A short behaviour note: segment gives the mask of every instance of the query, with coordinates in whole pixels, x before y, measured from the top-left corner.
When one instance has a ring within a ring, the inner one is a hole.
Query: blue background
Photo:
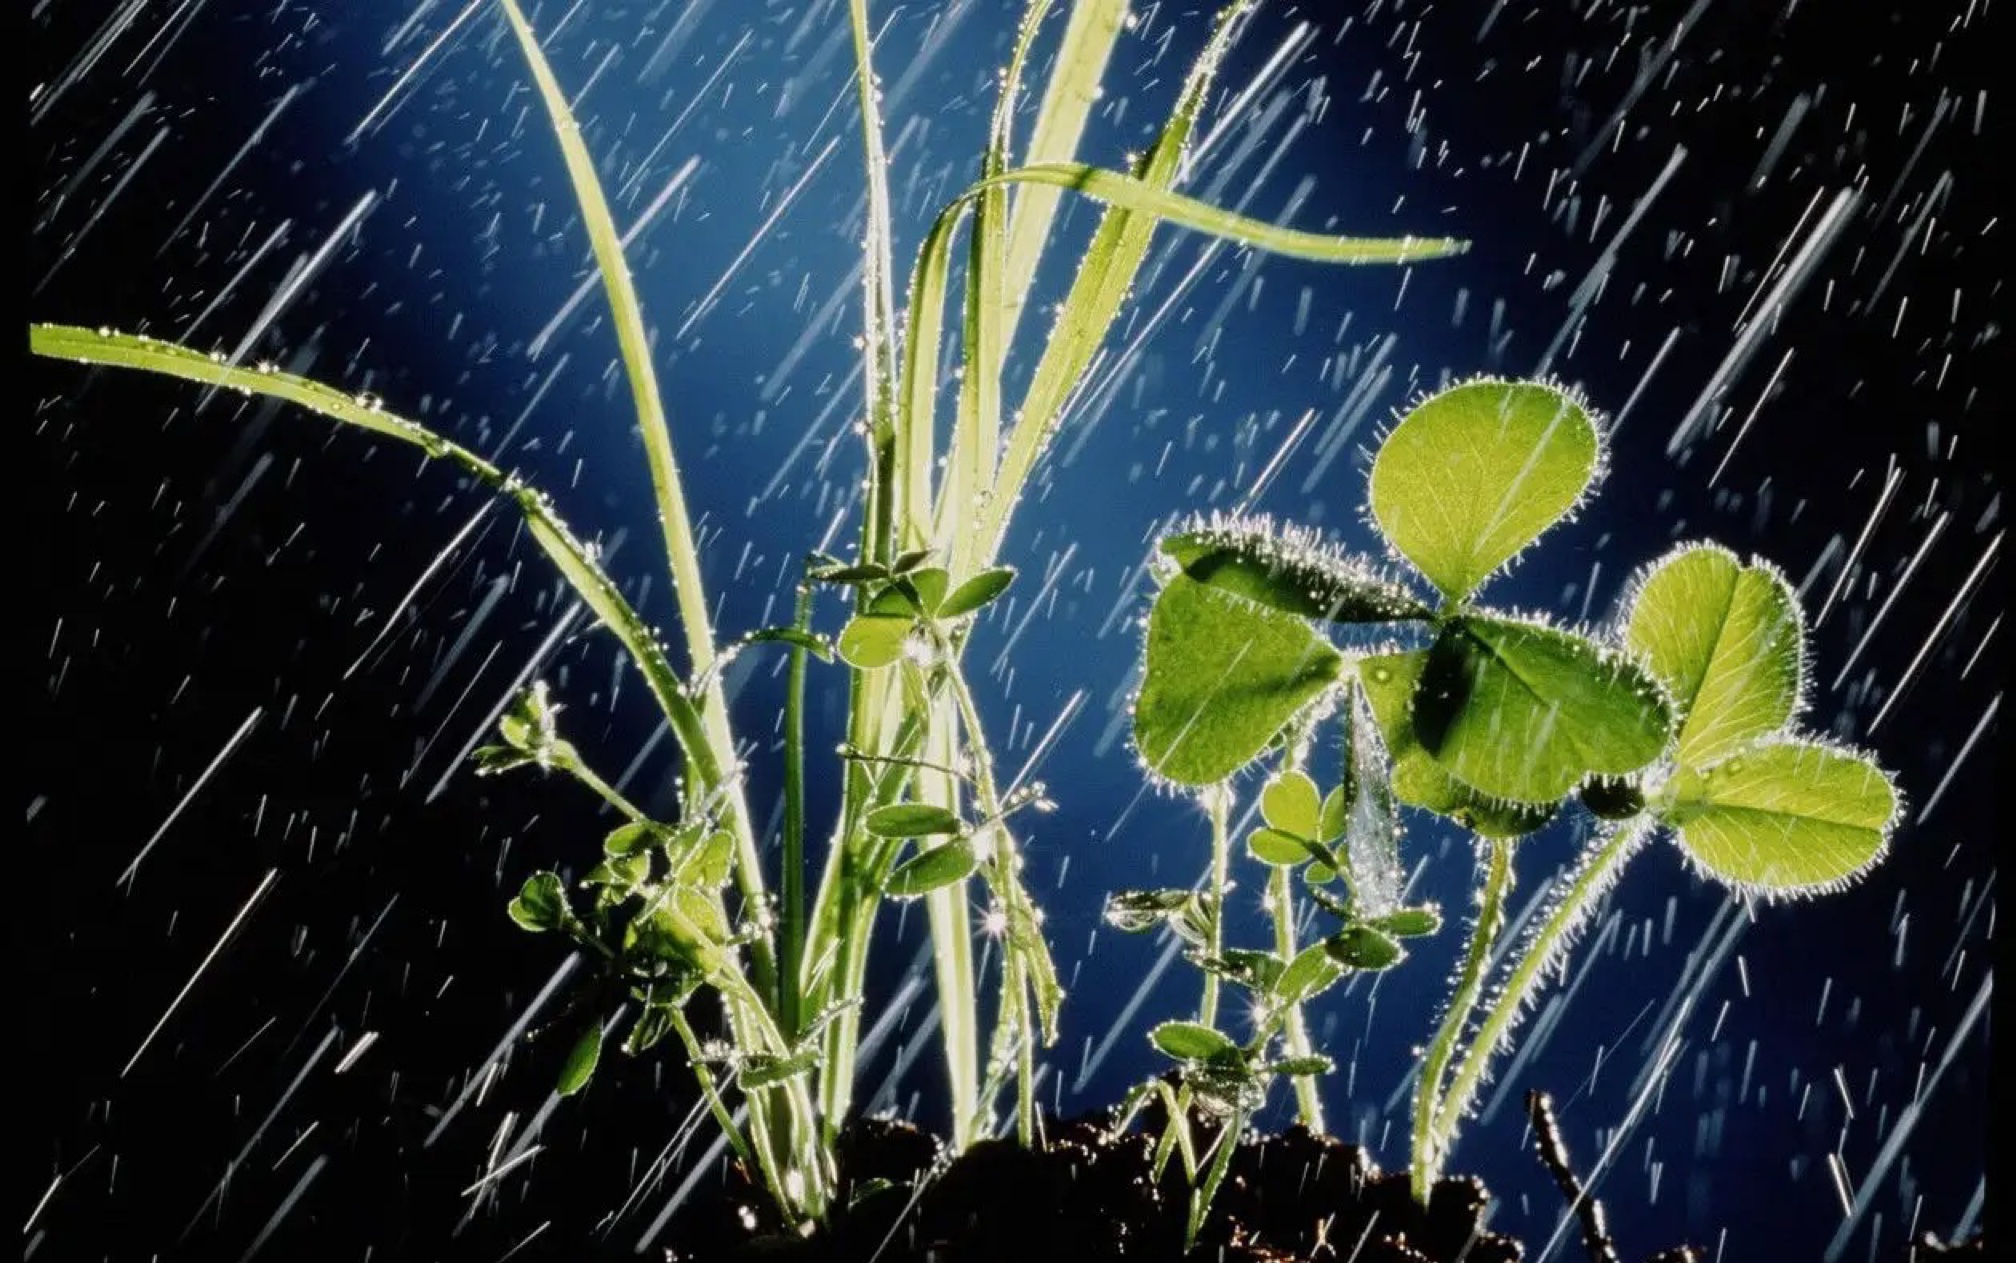
[[[1659,844],[1635,862],[1576,961],[1570,1001],[1454,1155],[1499,1195],[1492,1222],[1542,1252],[1560,1202],[1526,1147],[1518,1090],[1548,1087],[1584,1169],[1615,1139],[1601,1185],[1628,1257],[1689,1239],[1726,1259],[1817,1257],[1843,1219],[1830,1153],[1857,1190],[1910,1105],[1918,1116],[1842,1257],[1897,1257],[1908,1231],[1977,1224],[1985,1192],[1988,1023],[1967,1016],[1989,983],[1997,818],[1988,784],[2002,681],[1996,614],[2002,486],[1986,440],[2006,398],[1990,366],[2005,328],[1982,19],[1897,7],[1498,6],[1265,9],[1227,62],[1206,126],[1247,83],[1263,87],[1199,155],[1189,192],[1310,230],[1470,237],[1462,259],[1404,269],[1337,269],[1254,255],[1166,229],[1098,376],[1017,515],[1005,556],[1023,576],[974,644],[984,710],[1010,767],[1082,695],[1040,771],[1061,808],[1032,828],[1029,860],[1071,994],[1048,1091],[1065,1114],[1103,1106],[1157,1067],[1142,1033],[1194,1003],[1195,974],[1097,921],[1108,890],[1194,880],[1207,840],[1193,804],[1144,789],[1124,734],[1150,541],[1175,516],[1238,504],[1308,409],[1318,418],[1253,505],[1376,552],[1361,511],[1366,450],[1411,396],[1474,372],[1557,374],[1615,419],[1605,492],[1490,588],[1495,603],[1595,621],[1669,540],[1708,536],[1779,563],[1818,610],[1810,725],[1877,751],[1911,803],[1892,857],[1852,891],[1813,903],[1743,908]],[[38,1257],[498,1257],[630,1249],[680,1180],[641,1180],[690,1103],[669,1058],[615,1069],[537,1126],[541,1154],[471,1199],[501,1125],[515,1140],[546,1100],[561,1036],[521,1046],[431,1146],[424,1140],[556,964],[553,945],[515,932],[500,905],[535,866],[583,866],[606,822],[569,792],[524,777],[478,783],[454,759],[568,604],[512,522],[493,513],[397,608],[481,503],[444,472],[293,413],[169,385],[32,363],[21,400],[29,430],[25,901],[33,1162],[55,1181],[25,1240]],[[27,313],[177,337],[278,361],[443,428],[550,489],[652,618],[671,627],[644,467],[599,290],[559,316],[591,272],[558,153],[500,18],[447,5],[277,5],[32,13]],[[626,227],[672,189],[630,246],[724,634],[782,621],[798,556],[853,538],[861,184],[842,5],[710,2],[535,9]],[[970,176],[1012,22],[1005,4],[877,6],[900,259]],[[1341,1069],[1324,1087],[1332,1130],[1405,1164],[1405,1076],[1458,947],[1453,925],[1396,972],[1325,996],[1312,1021]],[[643,799],[668,807],[672,753],[606,637],[573,635],[546,662],[575,737]],[[1201,6],[1156,5],[1121,42],[1084,156],[1110,166],[1147,144],[1208,21]],[[1718,369],[1753,296],[1772,287],[1839,189],[1858,198],[1830,245],[1677,459],[1667,442]],[[775,801],[776,656],[747,655],[730,679],[760,815]],[[1471,866],[1463,840],[1423,817],[1405,840],[1418,893],[1462,908]],[[1521,845],[1519,907],[1582,840],[1568,824]],[[269,871],[273,884],[127,1073],[120,1070]],[[1069,208],[1035,297],[1054,302],[1095,216]],[[913,917],[879,945],[878,994],[895,994],[922,938]],[[888,1097],[928,1123],[939,1072],[927,1047]],[[129,888],[115,882],[256,707],[259,719],[149,850]],[[815,750],[837,734],[844,689],[830,672],[817,696]],[[928,990],[864,1078],[878,1085],[926,1014]],[[1032,311],[1008,374],[1026,382],[1046,319]],[[1983,557],[1986,581],[1941,617]]]

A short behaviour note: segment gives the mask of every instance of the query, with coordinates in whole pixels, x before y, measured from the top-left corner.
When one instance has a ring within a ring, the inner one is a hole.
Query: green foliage
[[[1660,817],[1675,828],[1685,853],[1708,874],[1740,891],[1770,897],[1834,890],[1864,872],[1881,857],[1898,810],[1897,796],[1887,777],[1867,758],[1809,741],[1786,739],[1757,744],[1705,768],[1684,768],[1672,779],[1658,806]]]
[[[1166,585],[1151,614],[1145,651],[1146,673],[1134,716],[1135,739],[1145,761],[1156,773],[1178,784],[1201,785],[1218,782],[1256,758],[1284,728],[1337,681],[1343,658],[1299,618],[1223,595],[1179,574]]]
[[[1594,419],[1573,395],[1545,383],[1478,380],[1451,387],[1418,403],[1385,438],[1372,469],[1369,506],[1392,546],[1452,602],[1463,601],[1492,573],[1575,507],[1598,475],[1602,446]]]
[[[591,1079],[599,1063],[603,1041],[603,1031],[600,1023],[591,1021],[571,1049],[561,1069],[555,1088],[558,1095],[565,1097],[574,1095],[581,1091]]]

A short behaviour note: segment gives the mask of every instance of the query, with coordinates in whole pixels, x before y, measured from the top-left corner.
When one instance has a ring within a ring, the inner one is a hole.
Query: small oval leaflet
[[[560,929],[568,923],[571,917],[563,884],[557,874],[550,871],[540,871],[528,878],[517,895],[507,907],[508,914],[521,928],[536,932]]]
[[[867,831],[876,836],[888,838],[904,838],[956,834],[962,829],[959,817],[947,808],[931,804],[915,803],[901,803],[882,807],[870,812],[866,820]]]
[[[1238,1051],[1237,1045],[1227,1036],[1209,1026],[1187,1021],[1173,1021],[1160,1024],[1151,1032],[1150,1040],[1159,1050],[1176,1059],[1187,1061],[1205,1061]]]
[[[978,866],[978,860],[969,842],[963,839],[920,853],[896,868],[889,876],[884,891],[893,898],[915,898],[954,884],[971,876]]]
[[[558,1095],[564,1097],[575,1095],[590,1081],[599,1062],[603,1040],[603,1032],[599,1023],[592,1021],[571,1049],[561,1070],[555,1089]]]
[[[862,614],[851,619],[842,630],[837,646],[841,658],[852,666],[863,669],[874,669],[888,666],[902,657],[906,641],[914,622],[910,617],[884,614]]]
[[[1323,946],[1333,960],[1347,968],[1364,971],[1377,971],[1390,968],[1404,958],[1405,950],[1393,935],[1365,924],[1349,926],[1324,941]]]
[[[1261,797],[1261,813],[1273,829],[1299,837],[1316,838],[1320,832],[1321,801],[1315,784],[1308,775],[1299,770],[1288,770],[1270,779],[1263,789]]]
[[[938,604],[935,615],[944,620],[958,618],[974,612],[991,603],[1004,593],[1014,580],[1016,573],[1013,567],[1001,566],[981,571],[958,585]]]

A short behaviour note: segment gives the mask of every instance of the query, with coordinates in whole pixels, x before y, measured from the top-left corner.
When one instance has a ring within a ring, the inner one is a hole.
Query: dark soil
[[[1115,1138],[1109,1117],[1097,1115],[1049,1125],[1047,1147],[1038,1153],[1007,1141],[982,1142],[946,1166],[937,1140],[901,1122],[868,1120],[849,1128],[841,1147],[844,1210],[826,1229],[807,1239],[751,1231],[765,1213],[761,1191],[745,1184],[735,1200],[689,1219],[674,1260],[788,1260],[793,1263],[1022,1263],[1119,1258],[1198,1263],[1263,1263],[1348,1258],[1368,1263],[1514,1263],[1523,1256],[1519,1243],[1486,1230],[1480,1221],[1490,1196],[1475,1178],[1443,1178],[1424,1207],[1412,1199],[1406,1172],[1382,1173],[1361,1149],[1299,1128],[1240,1144],[1196,1246],[1182,1249],[1190,1190],[1177,1161],[1171,1161],[1159,1181],[1152,1176],[1153,1135],[1139,1129]],[[1689,1255],[1678,1251],[1659,1256],[1663,1263],[1678,1263]],[[889,1186],[864,1194],[859,1191],[879,1179]]]

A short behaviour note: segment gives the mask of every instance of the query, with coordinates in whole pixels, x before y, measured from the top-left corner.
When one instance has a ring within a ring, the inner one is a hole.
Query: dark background
[[[1844,1217],[1830,1154],[1855,1192],[1909,1121],[1842,1258],[1899,1257],[1908,1232],[1977,1226],[1985,1198],[1988,1022],[1967,1018],[1992,973],[2002,487],[1989,436],[2006,414],[2004,215],[1988,49],[2009,35],[1976,6],[1700,3],[1268,6],[1240,40],[1207,123],[1285,47],[1288,66],[1200,156],[1187,190],[1301,228],[1468,236],[1467,257],[1403,270],[1343,270],[1249,255],[1168,230],[1119,335],[1138,347],[1075,413],[1007,547],[1023,578],[974,646],[985,710],[1011,768],[1078,693],[1085,700],[1042,768],[1062,808],[1033,830],[1031,862],[1071,995],[1050,1089],[1064,1113],[1105,1105],[1156,1067],[1142,1033],[1194,1003],[1195,975],[1171,968],[1130,1005],[1162,946],[1097,930],[1107,890],[1193,880],[1207,841],[1192,805],[1143,791],[1123,733],[1149,539],[1173,515],[1237,503],[1308,408],[1319,419],[1257,504],[1365,549],[1362,453],[1410,395],[1476,371],[1556,374],[1615,418],[1606,492],[1491,588],[1495,602],[1595,620],[1669,539],[1709,536],[1782,565],[1816,614],[1809,725],[1877,752],[1910,802],[1891,857],[1849,892],[1799,905],[1743,907],[1660,844],[1637,861],[1579,956],[1571,999],[1455,1154],[1501,1198],[1492,1222],[1543,1251],[1560,1203],[1526,1148],[1517,1091],[1548,1087],[1584,1169],[1616,1141],[1600,1184],[1628,1256],[1690,1239],[1729,1260],[1819,1257]],[[653,1170],[691,1102],[673,1059],[610,1065],[586,1094],[544,1113],[564,1033],[486,1057],[560,962],[554,944],[515,931],[501,905],[536,866],[584,866],[607,822],[569,786],[473,779],[456,759],[570,603],[504,513],[488,513],[400,607],[483,502],[444,471],[294,412],[164,383],[31,362],[17,390],[29,439],[19,551],[30,563],[18,735],[29,823],[13,876],[21,943],[26,1248],[33,1258],[576,1258],[637,1243],[700,1151]],[[671,625],[644,471],[598,290],[533,348],[586,272],[587,250],[551,137],[500,17],[447,4],[214,3],[31,6],[25,288],[31,317],[155,332],[271,359],[443,428],[549,488],[651,616]],[[843,4],[590,4],[535,9],[625,226],[698,160],[632,247],[724,634],[783,620],[790,568],[809,545],[851,538],[860,180]],[[970,175],[1012,15],[986,1],[877,8],[901,258]],[[1341,1069],[1325,1086],[1331,1129],[1405,1165],[1406,1072],[1458,946],[1453,926],[1396,973],[1325,998],[1313,1020]],[[613,643],[578,627],[542,661],[576,740],[660,808],[676,767]],[[1112,166],[1146,144],[1209,18],[1204,5],[1148,5],[1116,55],[1086,158]],[[1854,195],[1828,245],[1676,454],[1668,442],[1840,190]],[[773,657],[750,656],[731,679],[760,814],[775,798]],[[1461,840],[1423,818],[1406,840],[1421,893],[1461,908],[1470,868]],[[1521,848],[1519,906],[1574,852],[1568,825]],[[938,1073],[928,1046],[886,1099],[929,1123]],[[1093,215],[1068,213],[1037,296],[1057,297]],[[889,928],[877,993],[893,993],[922,939],[919,918]],[[869,1096],[924,1020],[928,989],[863,1076]],[[527,1138],[544,1149],[473,1198],[463,1191]],[[839,676],[825,676],[818,749],[838,724]],[[1034,314],[1009,370],[1023,382],[1044,323]],[[473,1075],[488,1085],[426,1144]]]

